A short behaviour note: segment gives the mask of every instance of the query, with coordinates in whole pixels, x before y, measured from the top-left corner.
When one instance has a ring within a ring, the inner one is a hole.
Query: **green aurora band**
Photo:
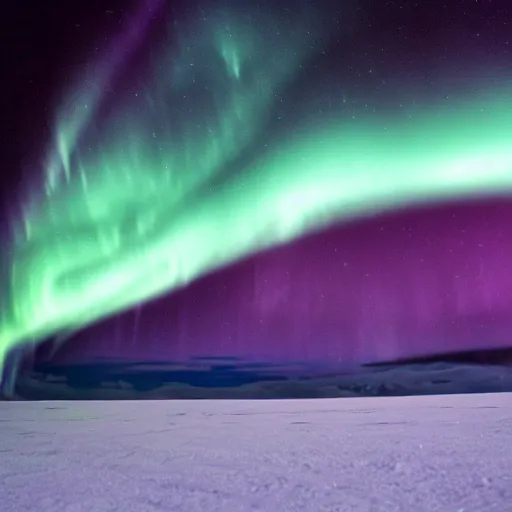
[[[225,9],[201,19],[179,39],[180,44],[164,52],[148,65],[143,79],[135,80],[116,97],[117,108],[110,110],[101,123],[96,122],[116,71],[104,63],[78,85],[57,115],[56,140],[46,167],[45,196],[36,198],[27,206],[14,243],[0,333],[0,374],[7,352],[14,347],[35,344],[47,336],[70,332],[138,303],[179,288],[198,277],[262,249],[284,243],[335,222],[412,203],[512,190],[512,90],[486,91],[448,106],[431,106],[407,120],[369,116],[341,118],[335,114],[321,119],[305,114],[293,131],[283,132],[255,157],[243,161],[243,168],[227,171],[261,133],[285,88],[326,40],[318,36],[329,32],[329,21],[300,11],[291,19],[277,13],[239,16]],[[126,49],[126,41],[112,45]]]

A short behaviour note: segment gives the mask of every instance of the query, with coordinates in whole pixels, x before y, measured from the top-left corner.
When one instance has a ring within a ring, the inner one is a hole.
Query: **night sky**
[[[186,362],[198,357],[227,357],[242,361],[283,364],[304,362],[329,368],[451,351],[506,347],[510,345],[512,300],[510,227],[512,179],[512,6],[504,0],[444,2],[281,1],[237,2],[149,0],[145,1],[21,2],[7,6],[1,20],[4,55],[2,147],[2,318],[0,324],[0,362],[15,347],[35,346],[47,338],[70,340],[54,357],[57,362],[89,362],[98,358]]]

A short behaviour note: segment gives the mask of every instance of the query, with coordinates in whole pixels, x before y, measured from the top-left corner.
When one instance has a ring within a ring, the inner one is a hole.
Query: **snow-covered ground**
[[[512,393],[305,400],[238,400],[59,402],[0,402],[0,510],[4,512],[127,512],[302,511],[399,512],[512,512]]]

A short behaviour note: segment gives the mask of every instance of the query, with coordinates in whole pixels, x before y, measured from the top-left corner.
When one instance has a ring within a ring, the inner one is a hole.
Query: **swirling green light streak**
[[[142,301],[178,288],[204,274],[254,252],[295,239],[323,225],[408,203],[512,190],[512,90],[461,99],[456,105],[432,108],[403,123],[387,118],[305,120],[293,135],[278,137],[262,155],[214,183],[209,181],[241,152],[261,130],[276,98],[312,51],[303,38],[315,39],[314,27],[301,31],[301,36],[275,34],[226,16],[209,21],[200,42],[184,41],[181,52],[162,56],[163,70],[149,86],[127,99],[103,129],[88,135],[90,143],[82,146],[77,131],[68,137],[69,118],[62,118],[58,132],[59,142],[52,155],[45,201],[29,212],[24,220],[25,231],[14,248],[7,308],[0,330],[0,364],[10,348],[59,332],[76,329]],[[273,48],[273,58],[268,60],[264,52]],[[67,167],[66,180],[57,177]],[[195,61],[200,71],[191,73]]]

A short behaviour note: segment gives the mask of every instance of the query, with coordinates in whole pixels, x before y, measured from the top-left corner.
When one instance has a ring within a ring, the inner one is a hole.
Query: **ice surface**
[[[509,512],[512,508],[512,394],[506,394],[305,400],[219,401],[0,402],[0,495],[2,512],[131,512],[299,511],[402,512]]]
[[[328,375],[306,378],[284,372],[281,376],[275,368],[270,368],[270,375],[274,371],[273,377],[263,372],[244,373],[242,369],[226,371],[206,371],[202,373],[205,382],[208,378],[213,382],[217,379],[215,387],[202,385],[200,379],[176,381],[176,373],[160,374],[149,371],[138,373],[121,368],[95,367],[84,365],[80,371],[89,380],[81,387],[72,384],[66,376],[72,376],[72,368],[68,368],[68,373],[46,373],[26,375],[17,380],[15,397],[28,400],[77,400],[196,399],[249,399],[328,398],[374,396],[389,396],[507,392],[512,392],[512,366],[439,362],[433,363],[360,368],[356,371],[334,375]],[[137,380],[147,384],[146,389],[136,388]],[[256,378],[241,384],[243,375]],[[232,383],[238,377],[239,385],[226,385],[230,378]],[[282,380],[276,380],[276,376],[287,377]],[[202,374],[196,371],[195,377]]]

